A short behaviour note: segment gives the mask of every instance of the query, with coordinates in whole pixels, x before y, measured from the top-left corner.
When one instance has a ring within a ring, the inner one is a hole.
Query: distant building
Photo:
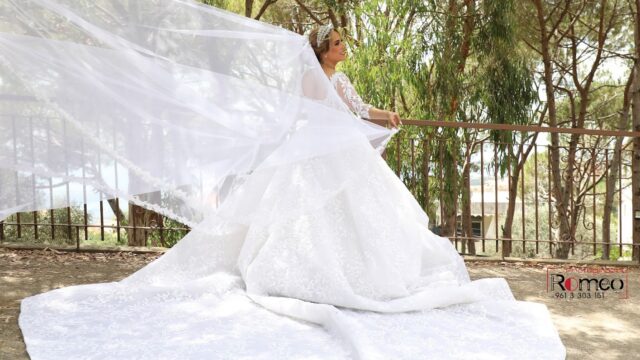
[[[482,233],[484,229],[484,237],[493,239],[499,237],[496,235],[501,235],[501,227],[504,222],[504,218],[507,211],[509,199],[508,184],[506,180],[500,181],[496,192],[493,181],[491,184],[484,184],[484,188],[479,185],[472,185],[470,190],[471,198],[471,204],[472,226],[478,229],[478,236],[482,237]],[[516,207],[521,203],[520,198],[516,198]],[[477,233],[474,228],[474,235]],[[496,219],[498,222],[496,227]]]

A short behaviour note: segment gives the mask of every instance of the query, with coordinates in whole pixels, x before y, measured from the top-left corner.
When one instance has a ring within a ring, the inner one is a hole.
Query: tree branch
[[[321,19],[316,16],[307,6],[303,4],[301,0],[294,0],[300,7],[301,8],[314,20],[317,24],[322,25],[323,23]]]
[[[259,11],[255,18],[257,20],[259,20],[269,6],[277,2],[279,0],[265,0],[265,1]]]
[[[245,16],[250,18],[252,13],[253,3],[255,1],[251,0],[245,0]]]

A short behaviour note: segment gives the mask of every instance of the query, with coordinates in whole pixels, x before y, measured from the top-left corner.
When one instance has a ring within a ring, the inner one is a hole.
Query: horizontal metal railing
[[[498,169],[497,150],[500,145],[517,147],[520,143],[500,143],[486,137],[471,145],[476,149],[461,149],[461,153],[475,154],[475,174],[480,182],[473,193],[480,198],[477,217],[482,221],[491,216],[491,230],[482,222],[479,235],[470,237],[460,233],[461,214],[458,209],[454,222],[455,234],[448,235],[460,251],[462,242],[478,242],[484,254],[499,255],[499,250],[507,242],[519,245],[519,257],[552,257],[553,248],[565,244],[571,245],[571,258],[595,258],[604,245],[599,225],[605,196],[602,189],[608,181],[610,172],[615,171],[617,175],[614,188],[615,198],[612,217],[616,228],[614,232],[616,240],[606,244],[611,248],[616,245],[618,254],[638,251],[638,244],[631,243],[632,215],[622,218],[621,211],[624,205],[631,205],[631,198],[623,200],[622,191],[630,188],[631,160],[633,153],[630,141],[618,153],[620,161],[615,169],[610,168],[615,152],[608,143],[604,146],[575,146],[575,150],[587,166],[576,181],[591,189],[580,197],[583,204],[576,208],[581,212],[573,238],[557,238],[558,225],[552,188],[550,144],[531,144],[532,150],[524,165],[532,168],[530,172],[521,171],[517,184],[511,184],[510,166],[503,177]],[[442,171],[443,160],[428,154],[419,154],[423,161],[417,161],[418,154],[426,145],[428,149],[422,151],[442,154],[442,148],[455,141],[460,145],[460,140],[439,134],[444,129],[471,131],[486,135],[490,132],[555,133],[565,136],[576,135],[582,137],[614,139],[618,137],[631,139],[640,137],[640,132],[631,131],[566,128],[556,128],[528,125],[488,124],[402,119],[403,127],[407,131],[399,132],[389,144],[385,153],[387,162],[417,198],[423,195],[422,203],[428,213],[430,206],[436,206],[436,219],[430,219],[435,232],[443,227],[444,214],[442,214],[445,191],[441,185],[448,181]],[[514,231],[509,238],[502,236],[505,214],[504,209],[500,209],[499,182],[508,184],[505,193],[511,193],[511,186],[517,186],[517,207],[513,224]],[[569,145],[563,144],[555,148],[563,154],[569,151]],[[387,125],[386,120],[370,120],[380,125]],[[491,241],[494,253],[488,254],[487,245]],[[621,235],[627,230],[629,242]],[[461,202],[460,194],[455,194],[456,201]],[[493,188],[490,194],[486,194],[486,187]],[[428,190],[417,191],[419,185]],[[524,194],[529,188],[534,194]],[[416,176],[424,183],[417,184]],[[545,193],[545,199],[541,198],[539,193]],[[408,131],[412,126],[418,131]],[[579,245],[581,252],[575,252]],[[494,158],[487,159],[492,153]],[[435,193],[436,199],[430,199]]]
[[[518,202],[514,217],[513,232],[509,239],[501,235],[505,217],[502,192],[510,193],[509,168],[504,176],[500,174],[497,158],[499,146],[517,146],[521,144],[497,142],[486,136],[473,144],[473,149],[459,148],[462,153],[470,153],[474,169],[472,173],[480,184],[474,185],[473,220],[474,235],[469,236],[462,231],[461,196],[456,193],[455,233],[449,236],[459,250],[466,253],[471,241],[478,244],[476,254],[495,255],[508,242],[520,247],[514,254],[524,257],[553,256],[552,248],[564,243],[570,244],[572,256],[583,257],[588,254],[595,257],[603,246],[599,217],[604,207],[602,189],[608,179],[609,171],[617,171],[614,222],[617,228],[616,241],[608,244],[612,249],[615,245],[620,255],[637,245],[625,244],[621,235],[626,220],[620,218],[624,200],[621,192],[629,187],[631,148],[623,148],[618,155],[622,160],[616,169],[609,169],[614,152],[609,145],[599,147],[577,146],[585,160],[594,163],[585,171],[592,186],[589,193],[582,197],[580,223],[576,232],[581,238],[562,239],[557,236],[557,224],[551,186],[549,144],[535,143],[529,158],[525,163],[528,169],[522,172],[517,185]],[[434,231],[441,232],[444,224],[444,202],[448,195],[443,187],[447,180],[442,168],[444,148],[454,139],[441,134],[444,128],[451,132],[468,131],[486,135],[490,132],[557,133],[562,136],[575,135],[598,138],[640,138],[640,132],[613,130],[558,128],[527,125],[487,124],[402,119],[404,131],[397,134],[388,145],[385,157],[390,166],[423,205],[431,217],[431,225]],[[99,240],[104,241],[108,232],[120,243],[142,230],[145,245],[171,246],[165,240],[166,234],[186,234],[190,229],[179,224],[166,226],[166,218],[154,226],[146,224],[122,224],[115,216],[115,224],[105,222],[105,199],[99,202],[99,222],[91,222],[87,204],[79,207],[15,214],[0,224],[0,242],[13,241],[50,241],[62,237],[73,241],[78,250],[89,239],[92,229],[99,229]],[[588,160],[589,153],[603,161]],[[385,120],[369,120],[385,126]],[[565,153],[568,147],[563,145],[558,150]],[[155,239],[150,245],[147,238]],[[501,190],[506,180],[508,186]],[[27,232],[32,238],[25,238]]]

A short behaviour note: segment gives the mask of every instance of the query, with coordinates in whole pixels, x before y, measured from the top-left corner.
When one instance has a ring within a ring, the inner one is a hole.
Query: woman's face
[[[337,63],[346,59],[346,48],[343,42],[339,33],[335,31],[331,31],[330,36],[329,45],[329,49],[325,55],[325,61],[329,63],[337,64]]]

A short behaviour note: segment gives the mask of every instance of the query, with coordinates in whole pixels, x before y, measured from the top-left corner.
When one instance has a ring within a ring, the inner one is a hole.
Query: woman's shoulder
[[[330,79],[332,82],[339,81],[349,81],[349,80],[346,74],[340,71],[336,71],[331,75]]]

